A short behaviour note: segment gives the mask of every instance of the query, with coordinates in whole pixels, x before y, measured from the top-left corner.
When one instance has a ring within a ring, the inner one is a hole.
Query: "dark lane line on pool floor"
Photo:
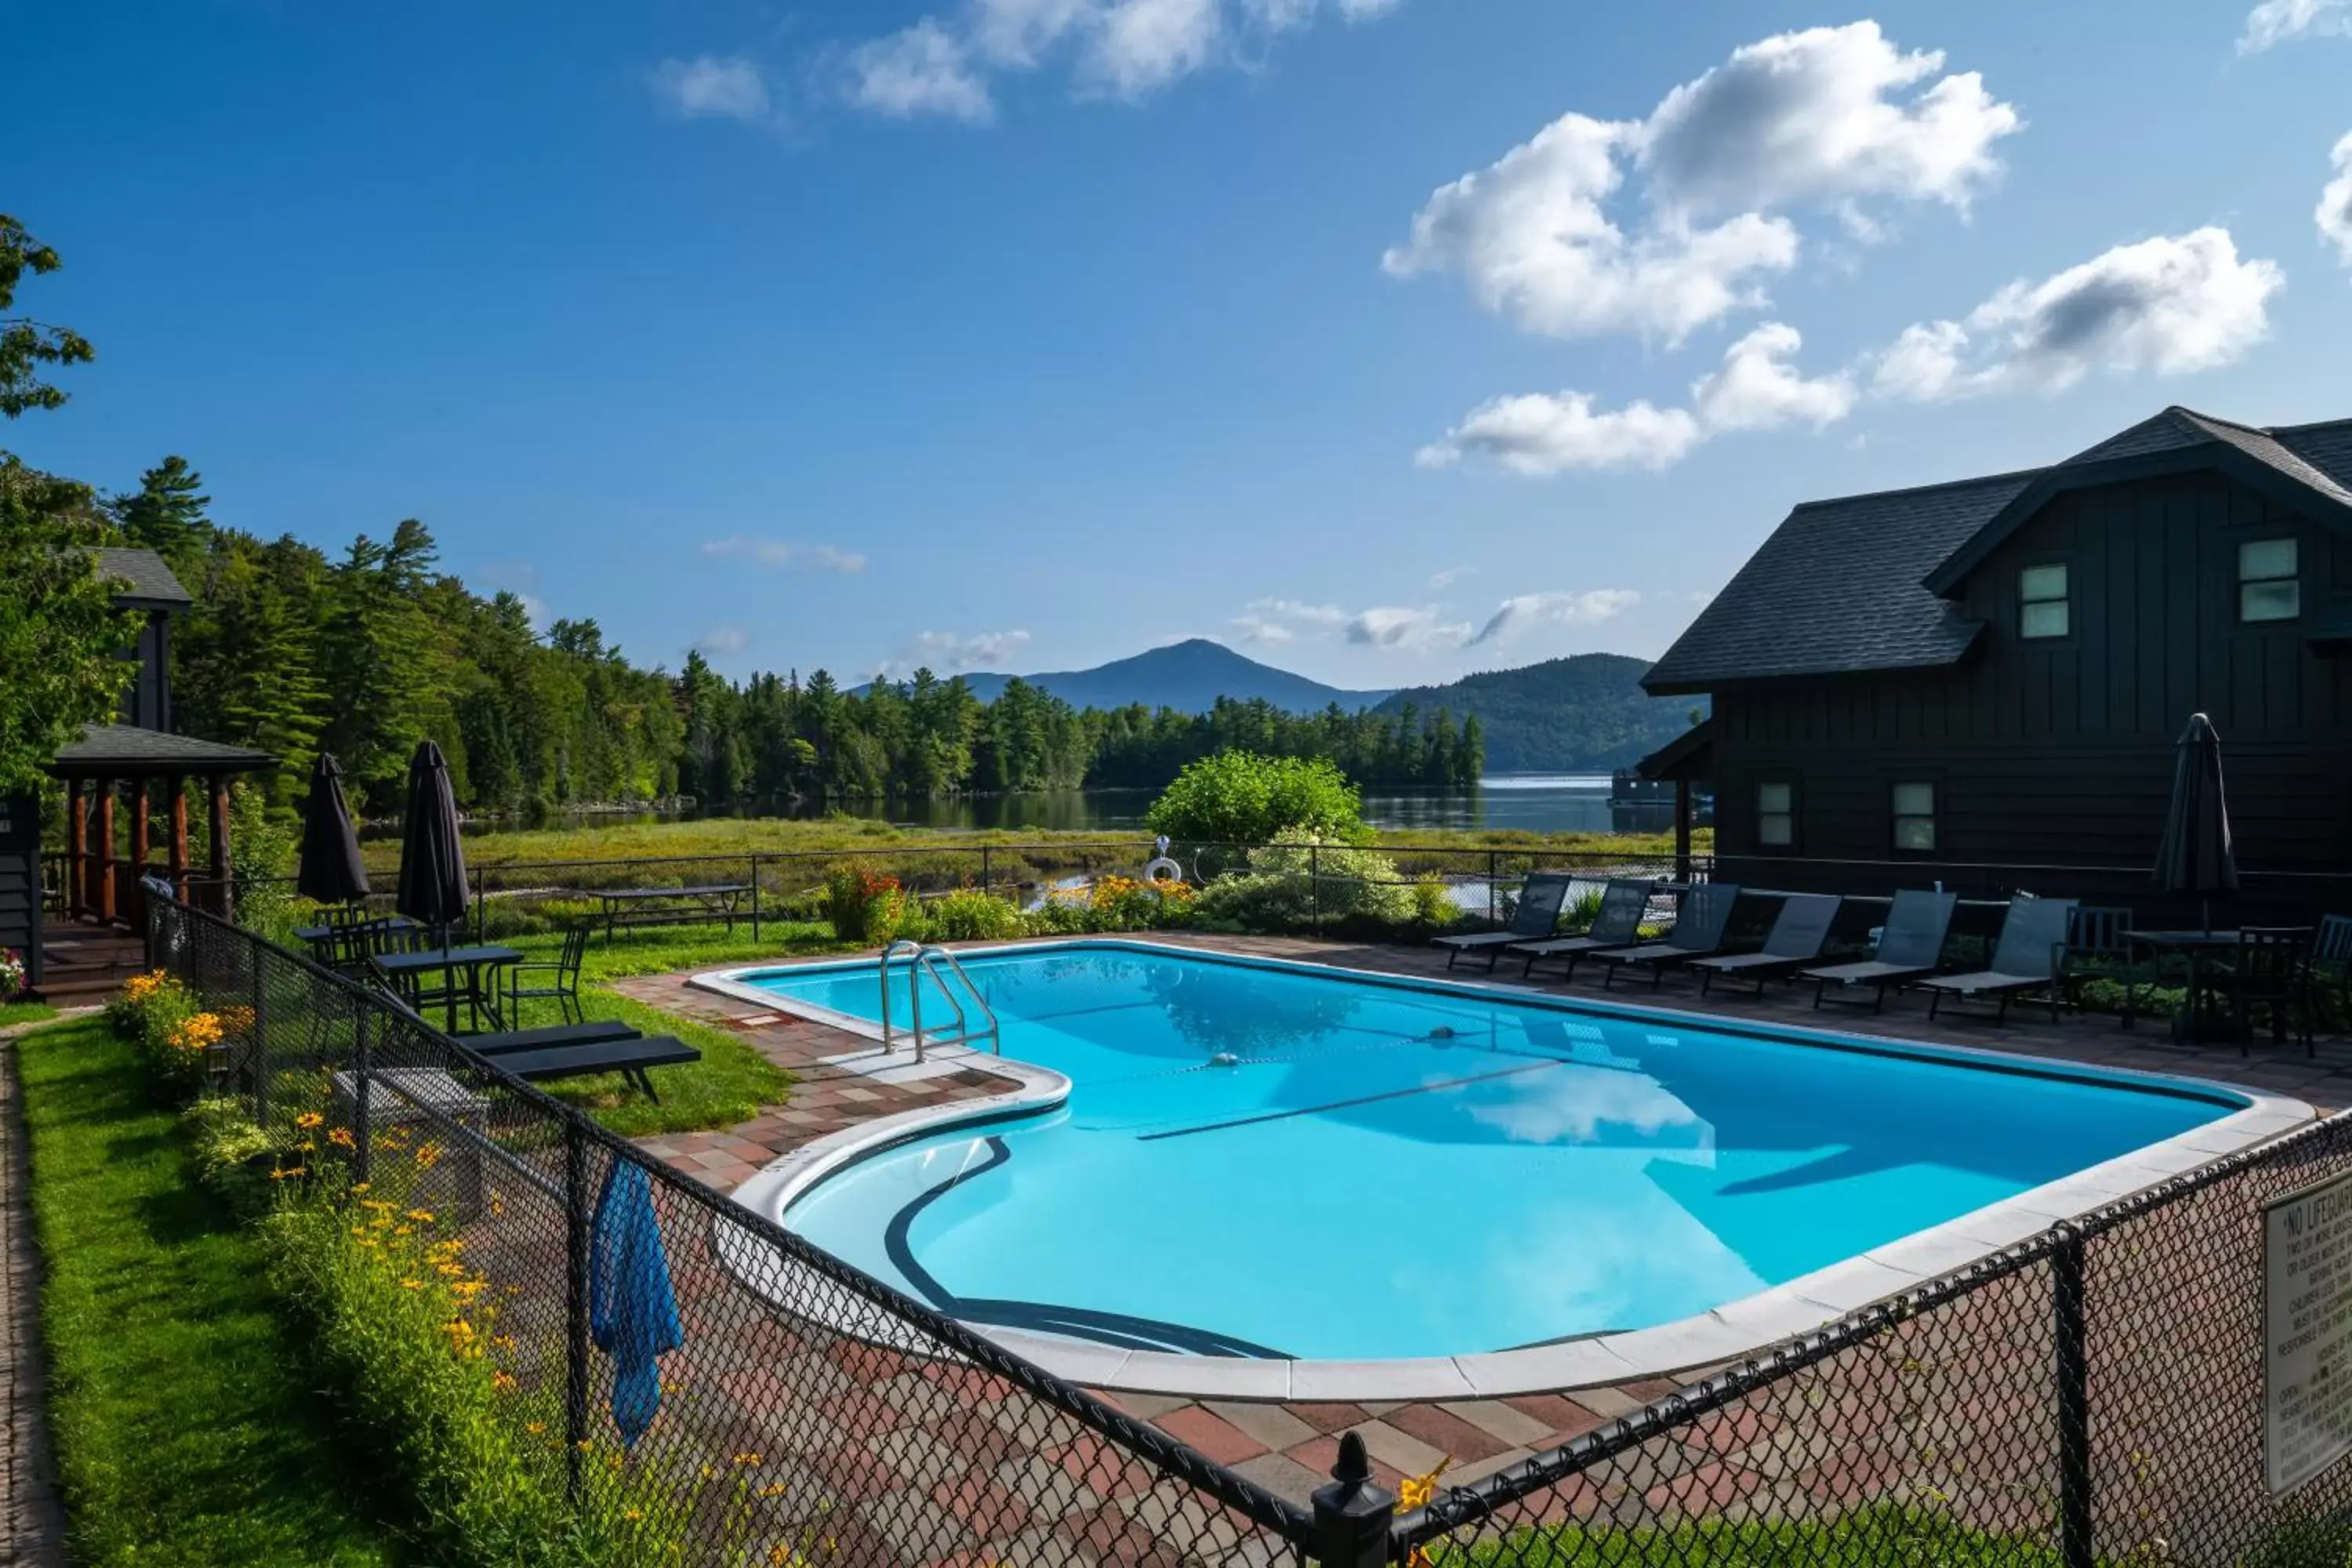
[[[1555,1058],[1522,1066],[1402,1089],[1308,1106],[1211,1123],[1138,1135],[1138,1142],[1166,1140],[1270,1122],[1442,1091],[1474,1084],[1582,1064]]]

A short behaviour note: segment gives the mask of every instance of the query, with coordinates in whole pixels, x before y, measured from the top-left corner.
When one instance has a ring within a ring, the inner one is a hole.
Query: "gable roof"
[[[193,605],[193,599],[161,556],[152,550],[120,547],[100,547],[92,552],[101,574],[121,585],[116,596],[119,605],[142,608],[181,608]]]
[[[1948,665],[1960,659],[1981,629],[1923,587],[1923,575],[1969,539],[2036,478],[2031,472],[1800,504],[1643,679],[1643,688],[1655,694],[1704,691],[1729,680]]]
[[[1643,679],[1642,685],[1655,695],[1697,692],[1748,679],[1950,666],[1961,660],[1983,628],[1948,600],[1972,568],[2058,492],[2137,477],[2217,468],[2308,516],[2352,530],[2352,420],[2264,429],[2174,406],[2049,468],[1938,485],[1800,504]]]
[[[85,726],[83,738],[62,748],[45,768],[60,776],[113,773],[121,776],[173,772],[219,774],[255,771],[274,765],[276,759],[264,752],[195,738],[121,724],[92,724]]]

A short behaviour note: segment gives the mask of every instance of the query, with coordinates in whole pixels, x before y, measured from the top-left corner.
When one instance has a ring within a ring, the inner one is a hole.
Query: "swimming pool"
[[[1815,1033],[1773,1033],[1644,1008],[1599,1008],[1499,986],[1422,982],[1113,941],[1082,941],[965,955],[965,969],[1002,1024],[1003,1054],[1068,1081],[974,1113],[992,1121],[851,1140],[837,1160],[797,1160],[772,1193],[784,1224],[830,1251],[968,1322],[1140,1355],[1320,1363],[1465,1358],[1549,1345],[1630,1345],[1642,1331],[1727,1321],[1736,1306],[1861,1267],[1924,1276],[1927,1259],[1889,1250],[1926,1232],[1981,1252],[2276,1128],[2283,1106],[2220,1087]],[[876,964],[866,960],[701,976],[732,994],[871,1031],[881,1007]],[[1857,1304],[1823,1287],[1801,1298],[1816,1320]]]

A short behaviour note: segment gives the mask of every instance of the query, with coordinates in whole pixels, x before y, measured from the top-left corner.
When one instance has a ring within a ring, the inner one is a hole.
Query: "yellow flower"
[[[308,1130],[317,1128],[323,1124],[324,1116],[317,1111],[300,1113],[294,1121],[298,1129]]]
[[[1450,1455],[1436,1468],[1424,1475],[1404,1479],[1400,1484],[1398,1504],[1401,1509],[1411,1510],[1425,1507],[1433,1500],[1436,1493],[1439,1478],[1449,1468],[1453,1461]]]
[[[760,1489],[757,1495],[762,1498],[773,1498],[782,1496],[787,1489],[782,1483],[772,1483]]]
[[[365,1180],[352,1184],[351,1190],[354,1194],[364,1194],[370,1191],[373,1184]]]
[[[347,1149],[355,1148],[355,1140],[352,1133],[347,1129],[337,1128],[329,1131],[327,1135],[329,1142]],[[355,1184],[354,1190],[362,1190],[364,1184]]]
[[[528,1435],[537,1436],[544,1433],[547,1425],[542,1421],[534,1420],[526,1423],[524,1429]]]
[[[428,1224],[433,1223],[435,1216],[432,1212],[418,1208],[407,1210],[405,1217],[414,1222],[420,1224]]]
[[[404,1279],[401,1282],[402,1288],[406,1289],[415,1290],[423,1289],[424,1281],[415,1279]]]
[[[519,1386],[518,1380],[509,1373],[500,1371],[494,1373],[492,1382],[494,1389],[501,1393],[511,1393]]]
[[[440,1158],[443,1152],[441,1146],[436,1143],[428,1143],[418,1147],[415,1155],[416,1162],[420,1169],[430,1169]]]
[[[641,1509],[632,1508],[625,1510],[623,1516],[625,1521],[635,1522],[642,1520],[644,1516]]]
[[[737,1452],[732,1458],[732,1463],[740,1467],[758,1467],[763,1462],[760,1455],[753,1452]]]

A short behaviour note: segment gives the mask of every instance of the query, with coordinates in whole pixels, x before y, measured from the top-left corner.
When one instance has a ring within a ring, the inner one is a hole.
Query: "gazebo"
[[[82,740],[62,749],[45,769],[67,788],[63,892],[66,916],[108,923],[139,921],[143,911],[138,882],[151,868],[151,819],[159,802],[168,802],[169,827],[164,871],[183,900],[198,889],[200,900],[226,914],[230,876],[229,781],[236,775],[274,766],[275,759],[260,752],[124,724],[89,725]],[[208,796],[210,815],[209,863],[200,879],[189,859],[189,821],[192,790]],[[128,847],[121,845],[117,825],[118,803],[128,805]]]

